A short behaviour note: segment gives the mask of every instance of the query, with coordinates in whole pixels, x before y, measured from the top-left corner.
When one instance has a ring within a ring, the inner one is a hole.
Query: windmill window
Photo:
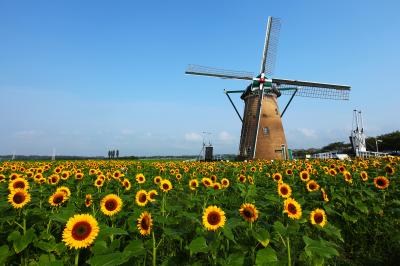
[[[278,110],[279,109],[275,108],[276,115],[279,115]]]
[[[264,137],[265,136],[269,136],[270,132],[268,127],[264,127],[263,130]]]

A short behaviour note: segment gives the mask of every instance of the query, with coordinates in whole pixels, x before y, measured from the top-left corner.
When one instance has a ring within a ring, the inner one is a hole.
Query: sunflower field
[[[345,161],[323,160],[224,162],[136,161],[110,160],[64,161],[9,161],[0,163],[0,265],[287,265],[396,265],[400,256],[400,158],[388,157],[377,159]]]

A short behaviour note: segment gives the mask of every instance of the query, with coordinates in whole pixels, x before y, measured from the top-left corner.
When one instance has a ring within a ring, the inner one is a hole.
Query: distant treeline
[[[377,136],[378,137],[369,137],[366,139],[367,151],[376,151],[376,139],[381,140],[381,142],[378,142],[378,150],[381,152],[389,152],[387,153],[393,152],[400,151],[400,131],[394,131],[394,132]],[[302,158],[307,154],[324,153],[322,152],[336,151],[348,154],[352,154],[352,148],[350,143],[339,142],[335,142],[327,145],[319,149],[317,148],[303,149],[293,150],[293,154],[295,157]]]

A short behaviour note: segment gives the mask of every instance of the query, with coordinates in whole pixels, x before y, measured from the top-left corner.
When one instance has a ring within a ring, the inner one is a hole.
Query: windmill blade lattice
[[[280,32],[281,28],[281,20],[278,18],[271,17],[269,21],[271,25],[268,25],[267,32],[263,54],[263,58],[262,67],[261,71],[264,72],[267,77],[269,77],[273,74],[275,66],[277,50],[279,39]]]
[[[225,79],[234,79],[249,80],[253,80],[254,75],[252,72],[242,71],[229,70],[209,67],[197,65],[189,65],[184,73],[189,74],[195,75],[208,76],[217,77]]]
[[[297,89],[296,96],[304,97],[325,99],[340,100],[348,100],[349,98],[350,87],[345,85],[341,85],[321,83],[310,82],[304,81],[291,80],[277,79],[272,79],[272,84],[284,95],[290,95],[294,92],[292,91]]]

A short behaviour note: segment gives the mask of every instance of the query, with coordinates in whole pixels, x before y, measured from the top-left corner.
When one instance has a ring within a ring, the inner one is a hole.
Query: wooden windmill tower
[[[212,68],[195,65],[190,65],[185,72],[187,74],[217,77],[225,79],[249,80],[253,82],[244,90],[224,91],[242,122],[242,126],[239,151],[241,159],[288,159],[287,144],[281,118],[287,109],[294,96],[299,96],[315,98],[339,100],[348,100],[350,88],[349,86],[310,82],[293,80],[270,78],[273,71],[281,23],[279,19],[275,18],[269,17],[267,27],[262,59],[261,63],[260,74],[255,76],[250,72],[235,71]],[[240,115],[236,107],[233,103],[229,95],[231,93],[242,93],[241,98],[245,103],[243,119]],[[282,113],[279,112],[277,100],[282,94],[291,95],[291,96]]]

